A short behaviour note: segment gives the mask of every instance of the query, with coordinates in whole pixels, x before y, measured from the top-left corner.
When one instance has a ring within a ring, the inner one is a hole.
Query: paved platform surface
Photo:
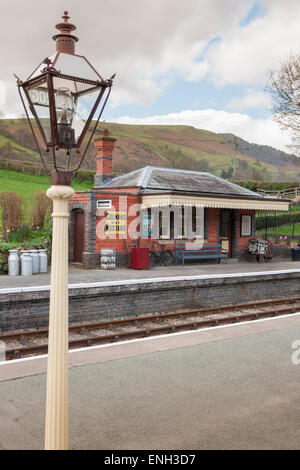
[[[289,316],[134,341],[69,352],[70,424],[70,448],[75,449],[300,449],[300,403],[299,399],[300,365],[294,365],[291,360],[293,342],[300,339],[300,312]],[[46,378],[45,373],[46,357],[0,363],[0,449],[42,449],[43,445]]]
[[[300,269],[300,262],[285,261],[281,261],[269,263],[249,263],[237,262],[234,260],[226,264],[222,262],[219,264],[202,264],[190,263],[185,266],[175,266],[163,267],[159,266],[149,270],[118,269],[109,271],[99,269],[97,270],[88,270],[72,263],[69,267],[69,284],[76,284],[128,280],[148,279],[179,276],[189,276],[222,274],[251,273],[267,271],[290,270],[295,270]],[[50,271],[46,274],[38,274],[31,276],[16,276],[0,275],[0,288],[11,288],[24,287],[45,286],[50,284]]]

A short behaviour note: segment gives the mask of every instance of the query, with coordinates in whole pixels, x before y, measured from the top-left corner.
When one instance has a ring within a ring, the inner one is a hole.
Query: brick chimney
[[[103,128],[102,132],[102,136],[94,141],[96,152],[96,173],[94,177],[94,188],[98,188],[102,186],[113,178],[112,173],[112,155],[116,139],[108,136],[108,130]]]

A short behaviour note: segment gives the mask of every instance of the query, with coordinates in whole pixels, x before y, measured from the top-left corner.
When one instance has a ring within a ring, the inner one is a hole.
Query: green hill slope
[[[107,128],[113,137],[117,138],[113,158],[113,170],[115,174],[125,173],[147,165],[161,166],[196,170],[210,172],[223,177],[233,177],[237,180],[298,181],[300,177],[300,160],[295,156],[289,155],[271,147],[252,144],[237,137],[237,145],[235,150],[233,134],[218,134],[204,130],[197,129],[190,126],[130,125],[110,123],[105,122],[98,126],[95,137],[99,137],[102,128]],[[0,120],[0,160],[12,160],[22,162],[30,162],[34,165],[39,164],[39,159],[29,127],[25,120],[21,119],[14,120]],[[95,150],[91,144],[83,168],[95,170]],[[50,154],[44,154],[47,160]],[[233,176],[234,165],[236,170]]]

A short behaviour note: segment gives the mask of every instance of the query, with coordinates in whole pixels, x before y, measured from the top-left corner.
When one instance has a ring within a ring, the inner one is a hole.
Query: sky
[[[23,114],[13,73],[25,80],[44,58],[53,54],[55,46],[52,36],[56,33],[55,24],[59,23],[64,10],[69,10],[70,21],[78,26],[75,33],[79,38],[75,53],[85,55],[105,79],[117,73],[108,105],[103,115],[104,121],[134,124],[184,124],[216,132],[231,132],[251,142],[275,147],[288,152],[291,138],[287,131],[282,131],[273,119],[270,96],[265,91],[268,70],[277,70],[282,62],[292,54],[299,54],[300,1],[295,0],[111,0],[104,2],[97,0],[56,0],[41,3],[34,0],[11,0],[1,5],[0,52],[1,61],[0,76],[0,110],[5,117],[15,117]]]

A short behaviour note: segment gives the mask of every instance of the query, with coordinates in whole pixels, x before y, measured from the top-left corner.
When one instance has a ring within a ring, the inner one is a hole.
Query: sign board
[[[43,106],[49,107],[49,98],[48,94],[47,89],[46,89],[42,87],[37,87],[28,90],[29,95],[31,100],[34,105]]]
[[[33,85],[33,87],[28,90],[28,93],[33,104],[33,105],[49,107],[49,96],[48,91],[44,83],[44,86],[39,86]],[[63,111],[69,110],[74,111],[74,104],[72,96],[70,90],[65,91],[62,89],[57,89],[59,90],[54,90],[55,94],[55,102],[56,110],[65,110]]]
[[[112,205],[112,200],[97,200],[97,209],[110,209]]]
[[[109,211],[106,211],[105,229],[105,233],[108,234],[119,234],[126,235],[127,231],[127,212],[125,211],[107,210]]]

